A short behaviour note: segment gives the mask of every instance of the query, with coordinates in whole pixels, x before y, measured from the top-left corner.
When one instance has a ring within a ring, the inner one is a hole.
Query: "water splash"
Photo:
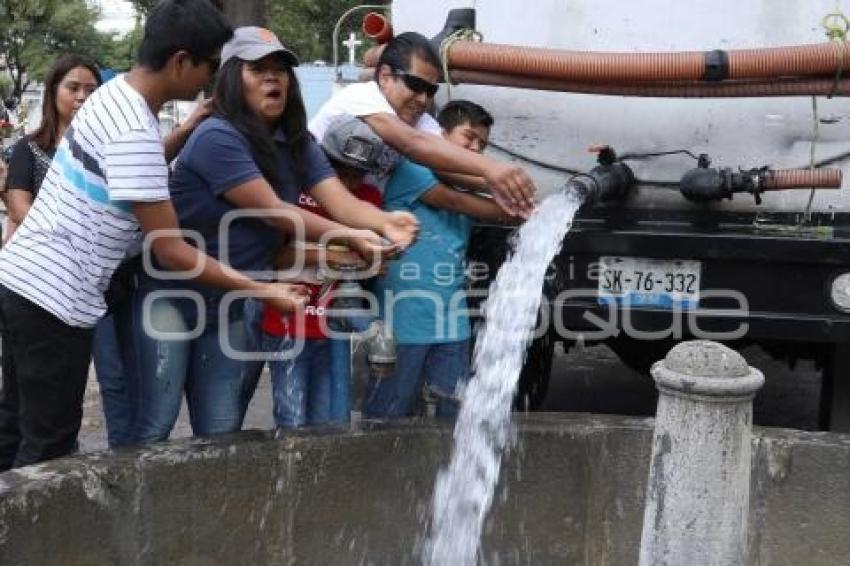
[[[513,244],[514,248],[492,283],[484,310],[484,325],[477,338],[473,364],[473,377],[467,386],[454,432],[455,442],[449,466],[438,473],[434,494],[430,536],[424,546],[423,563],[436,566],[463,566],[476,564],[484,521],[491,506],[500,471],[502,455],[511,437],[511,407],[516,386],[541,302],[540,291],[548,265],[559,250],[582,200],[578,194],[568,189],[548,197],[521,228]]]

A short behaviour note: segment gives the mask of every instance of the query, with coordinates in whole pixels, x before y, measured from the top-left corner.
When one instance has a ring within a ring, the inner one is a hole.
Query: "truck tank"
[[[768,164],[776,168],[808,167],[815,133],[811,97],[691,99],[619,97],[462,85],[451,88],[451,97],[482,101],[497,119],[491,136],[494,143],[536,160],[582,170],[593,168],[595,156],[586,151],[590,145],[612,144],[621,152],[647,153],[683,149],[709,154],[717,165],[750,167]],[[744,3],[728,0],[693,4],[648,0],[607,4],[604,9],[592,1],[543,0],[520,4],[507,0],[489,0],[478,5],[476,27],[486,43],[584,51],[635,52],[666,52],[758,48],[826,42],[822,18],[836,9],[834,1],[820,0],[803,3],[760,0]],[[850,106],[844,98],[818,99],[817,161],[850,152]],[[441,31],[449,9],[470,6],[474,3],[446,0],[424,3],[396,0],[392,8],[394,30],[416,30],[430,37]],[[787,191],[767,195],[758,207],[749,199],[737,199],[717,205],[721,209],[798,211],[805,208],[810,195],[805,191]],[[631,164],[639,179],[677,181],[683,171],[695,165],[687,156],[673,156]],[[640,188],[629,201],[629,207],[686,209],[697,207],[674,193]],[[840,191],[820,191],[812,203],[816,210],[847,211],[848,203]],[[543,192],[561,187],[563,176],[552,177],[532,164],[528,165]],[[833,166],[848,167],[843,161]]]
[[[676,341],[700,336],[720,339],[735,346],[757,344],[781,360],[810,359],[823,371],[822,428],[850,429],[850,386],[841,375],[845,363],[841,347],[850,337],[845,273],[850,273],[847,188],[781,190],[696,202],[683,196],[680,184],[685,173],[698,167],[696,159],[703,153],[704,165],[732,174],[757,168],[798,169],[827,166],[846,172],[850,159],[850,104],[844,96],[791,96],[707,98],[615,96],[460,83],[440,90],[436,104],[463,97],[484,105],[495,117],[489,154],[523,164],[536,180],[541,196],[561,189],[574,172],[592,170],[600,156],[587,148],[606,144],[627,161],[638,182],[621,201],[584,206],[543,288],[547,323],[538,330],[521,383],[520,404],[534,408],[545,396],[555,342],[605,342],[629,365],[643,371]],[[441,31],[450,9],[475,8],[475,28],[486,43],[555,50],[632,53],[732,51],[827,43],[827,27],[834,29],[836,72],[818,77],[829,85],[844,78],[843,52],[839,46],[848,24],[833,0],[672,3],[660,0],[600,4],[589,0],[540,0],[522,3],[504,0],[482,2],[394,0],[391,12],[394,32],[413,30],[432,38]],[[485,269],[473,269],[473,290],[484,290],[507,252],[508,229],[479,225],[470,247],[470,265]],[[686,296],[657,283],[682,277],[694,282]],[[451,73],[452,49],[447,48]],[[514,73],[524,79],[522,67]]]

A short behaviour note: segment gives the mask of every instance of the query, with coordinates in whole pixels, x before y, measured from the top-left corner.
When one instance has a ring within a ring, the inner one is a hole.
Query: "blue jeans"
[[[304,340],[303,350],[291,361],[273,361],[269,363],[273,392],[275,421],[278,426],[288,428],[306,425],[316,425],[330,422],[331,365],[330,348],[331,341],[327,339],[310,339]],[[293,340],[284,338],[280,340],[281,348],[292,347]]]
[[[244,302],[243,322],[244,326],[246,351],[253,353],[269,353],[276,345],[265,340],[267,335],[261,331],[262,314],[264,306],[264,302],[251,298],[246,298]],[[263,360],[251,360],[246,362],[246,369],[245,394],[242,400],[243,411],[246,411],[252,399],[267,360],[271,361],[271,357]]]
[[[328,325],[330,329],[349,334],[331,339],[330,351],[332,368],[331,372],[330,411],[330,421],[337,423],[348,423],[350,419],[351,402],[350,398],[351,376],[351,333],[363,333],[368,327],[375,317],[365,316],[347,315],[328,320]]]
[[[293,338],[270,336],[260,329],[263,307],[262,302],[250,298],[245,303],[246,344],[250,350],[267,354],[273,393],[273,415],[277,426],[287,428],[308,425],[348,422],[350,410],[349,390],[350,380],[350,341],[345,339],[303,339],[303,349],[293,360],[290,353],[295,344]],[[249,362],[249,385],[252,395],[261,374],[264,361]],[[250,400],[250,394],[245,401],[246,407]]]
[[[238,315],[221,327],[217,318],[209,318],[198,336],[190,339],[185,334],[195,329],[198,316],[198,306],[188,299],[165,297],[157,298],[150,306],[150,324],[157,332],[173,334],[169,337],[153,336],[143,326],[143,300],[153,289],[138,291],[133,299],[133,349],[125,354],[125,360],[133,369],[134,382],[131,388],[132,409],[135,414],[133,440],[137,443],[146,443],[167,439],[178,417],[184,390],[186,395],[193,432],[197,435],[211,435],[239,431],[244,420],[247,371],[246,362],[227,355],[222,348],[223,339],[227,338],[236,352],[246,351],[246,335],[241,313],[242,306],[238,304]]]
[[[413,415],[418,395],[426,384],[438,398],[437,416],[443,418],[455,418],[459,407],[456,399],[459,387],[469,380],[469,361],[470,339],[457,342],[418,345],[397,345],[396,350],[396,361],[392,376],[381,379],[372,376],[364,406],[364,415],[370,418],[405,417]]]
[[[351,349],[351,343],[350,338],[336,338],[329,339],[330,359],[329,410],[329,421],[335,423],[348,423],[350,419]]]
[[[108,445],[113,448],[133,443],[133,421],[128,380],[125,374],[121,348],[116,325],[124,313],[119,312],[118,316],[111,314],[100,320],[95,328],[92,352],[96,375],[99,385],[107,431]]]

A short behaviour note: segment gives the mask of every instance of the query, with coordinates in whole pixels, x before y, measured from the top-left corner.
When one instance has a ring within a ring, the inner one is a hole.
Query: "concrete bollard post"
[[[719,566],[744,564],[746,554],[751,458],[752,399],[764,381],[763,373],[749,366],[740,354],[718,343],[698,340],[679,344],[670,351],[664,360],[656,363],[651,370],[659,392],[640,551],[640,565],[706,565]]]

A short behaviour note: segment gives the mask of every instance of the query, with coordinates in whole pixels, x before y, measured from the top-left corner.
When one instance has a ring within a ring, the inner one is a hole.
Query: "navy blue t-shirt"
[[[263,175],[253,157],[248,139],[224,119],[213,117],[203,121],[189,137],[175,164],[169,183],[172,201],[178,215],[181,229],[196,231],[203,237],[206,254],[222,260],[222,240],[220,228],[226,214],[239,209],[224,198],[228,191]],[[259,218],[240,218],[231,222],[227,231],[227,244],[226,263],[240,271],[269,270],[272,255],[281,240],[281,233]],[[310,137],[299,176],[291,158],[283,132],[279,131],[273,136],[278,150],[278,178],[272,186],[281,200],[295,204],[302,189],[307,189],[335,174],[320,146]],[[217,289],[203,288],[203,294],[209,298],[220,296],[224,292]],[[188,281],[181,281],[167,286],[191,287],[200,290],[198,285]],[[189,244],[196,244],[189,238]]]

